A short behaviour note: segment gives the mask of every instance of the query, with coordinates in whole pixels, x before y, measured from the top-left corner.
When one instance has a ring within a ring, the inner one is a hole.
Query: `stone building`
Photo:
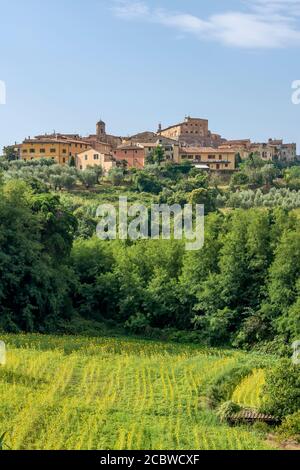
[[[209,130],[208,120],[197,118],[193,118],[188,115],[182,123],[176,124],[164,129],[160,126],[157,133],[161,136],[173,139],[178,141],[181,146],[188,146],[217,147],[226,141],[220,135],[213,133]]]
[[[110,150],[117,147],[122,144],[122,137],[114,136],[106,133],[106,125],[104,121],[101,120],[97,122],[96,127],[96,134],[89,135],[86,139],[91,145],[94,149],[99,149],[100,152],[99,144],[105,144],[110,146]]]
[[[270,145],[266,143],[252,143],[250,147],[250,153],[256,154],[259,157],[263,160],[270,161],[275,161],[276,151],[275,147]]]
[[[284,145],[283,140],[269,139],[268,144],[273,147],[274,147],[275,151],[276,158],[281,161],[289,162],[298,160],[297,159],[297,147],[295,143],[285,144]]]

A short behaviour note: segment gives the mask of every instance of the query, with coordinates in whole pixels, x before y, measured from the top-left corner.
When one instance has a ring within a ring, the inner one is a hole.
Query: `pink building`
[[[136,168],[140,169],[145,167],[145,152],[144,148],[136,145],[131,144],[129,145],[122,145],[118,147],[112,152],[113,156],[117,163],[126,161],[128,168]]]

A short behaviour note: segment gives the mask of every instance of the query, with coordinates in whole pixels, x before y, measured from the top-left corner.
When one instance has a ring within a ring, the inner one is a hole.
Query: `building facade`
[[[30,138],[24,140],[22,144],[18,146],[19,150],[19,157],[24,161],[26,161],[44,158],[53,160],[57,163],[62,165],[69,164],[72,157],[76,160],[76,155],[81,152],[90,148],[90,146],[87,142],[80,138],[66,136],[59,134],[54,135],[38,136],[32,139]]]
[[[297,147],[295,143],[285,144],[284,145],[283,140],[269,139],[268,144],[273,147],[274,147],[276,157],[279,161],[288,162],[296,161],[297,157]]]
[[[96,125],[96,133],[83,137],[78,134],[46,134],[26,139],[21,144],[14,146],[19,154],[19,158],[25,161],[44,158],[52,159],[57,163],[64,165],[69,163],[71,159],[84,152],[91,149],[102,155],[113,155],[117,162],[125,161],[129,167],[143,168],[148,157],[158,145],[164,148],[166,161],[178,163],[183,155],[193,155],[194,149],[205,148],[214,149],[215,153],[226,154],[239,154],[242,159],[248,158],[251,153],[255,153],[266,162],[275,161],[291,162],[296,161],[297,155],[296,143],[285,144],[283,140],[269,139],[267,143],[252,143],[250,139],[230,140],[223,139],[219,134],[212,133],[209,129],[209,124],[207,119],[194,118],[187,116],[183,122],[164,129],[160,125],[157,132],[146,131],[126,138],[107,134],[105,121],[99,120]]]
[[[98,152],[97,150],[93,148],[82,152],[77,155],[76,160],[76,168],[79,170],[86,170],[88,167],[101,166],[105,175],[108,173],[110,169],[114,168],[116,166],[116,162],[113,160],[111,155]]]
[[[147,159],[151,156],[153,152],[157,147],[161,147],[163,149],[164,153],[165,162],[174,163],[178,163],[180,162],[179,151],[179,145],[177,144],[172,144],[165,142],[163,142],[163,139],[159,139],[154,143],[150,143],[152,142],[140,144],[144,149],[145,153],[145,160],[147,163]]]
[[[275,161],[276,151],[275,147],[270,145],[266,143],[252,143],[250,147],[250,153],[256,154],[260,159],[270,162]]]
[[[203,147],[184,147],[180,149],[180,153],[181,161],[189,161],[196,165],[201,165],[209,167],[210,170],[215,171],[234,171],[236,168],[236,153],[229,149],[219,149]]]
[[[178,124],[169,127],[164,129],[160,127],[158,131],[158,135],[176,140],[183,146],[208,146],[217,147],[226,141],[220,135],[212,133],[209,129],[208,120],[198,118],[194,118],[187,116],[184,121]]]
[[[112,153],[114,159],[119,165],[124,164],[129,168],[135,168],[140,169],[144,168],[145,164],[145,152],[144,147],[138,145],[132,144],[128,144],[126,145],[122,145],[117,147]]]

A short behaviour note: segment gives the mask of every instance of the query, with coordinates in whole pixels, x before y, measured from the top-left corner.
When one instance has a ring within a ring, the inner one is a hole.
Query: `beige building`
[[[148,141],[147,141],[136,142],[136,146],[137,145],[144,148],[145,154],[145,161],[147,161],[147,158],[151,156],[152,152],[158,147],[160,147],[164,150],[165,160],[167,162],[180,163],[179,150],[179,143],[175,140],[169,138],[165,138],[157,135]]]
[[[159,130],[159,134],[165,137],[174,139],[179,140],[183,136],[198,136],[203,137],[207,136],[209,131],[208,128],[208,120],[196,118],[186,117],[184,122],[171,126],[165,129]]]
[[[284,144],[282,140],[269,139],[267,143],[251,143],[250,139],[243,140],[231,140],[218,147],[225,150],[230,148],[240,155],[242,159],[248,158],[251,153],[255,153],[264,160],[269,161],[274,161],[278,160],[283,161],[295,161],[297,153],[296,144]]]
[[[110,169],[116,166],[116,162],[115,162],[110,154],[101,153],[96,150],[92,148],[86,151],[77,154],[76,161],[76,168],[79,170],[86,170],[88,167],[101,166],[105,175],[108,173]]]
[[[161,144],[159,140],[155,143],[146,143],[142,144],[143,147],[145,152],[145,156],[146,162],[148,157],[150,157],[152,153],[157,147],[161,147],[163,149],[165,158],[165,162],[169,162],[178,163],[180,162],[179,151],[179,145],[177,144],[170,144],[162,143]]]
[[[225,151],[226,150],[234,151],[235,155],[239,155],[242,159],[244,159],[248,158],[251,152],[250,147],[251,149],[251,143],[250,139],[243,139],[241,140],[230,140],[225,142],[225,143],[218,147],[220,149]]]
[[[275,147],[265,143],[252,143],[250,147],[250,152],[255,154],[261,158],[262,159],[268,161],[272,161],[275,159],[276,151]]]
[[[191,162],[196,165],[208,166],[210,170],[215,171],[234,171],[236,168],[235,152],[229,149],[217,149],[208,147],[184,147],[180,149],[180,153],[181,161],[187,160]]]

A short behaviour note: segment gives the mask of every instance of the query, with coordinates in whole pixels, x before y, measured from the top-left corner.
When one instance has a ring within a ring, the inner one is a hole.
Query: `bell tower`
[[[97,139],[101,141],[106,135],[106,126],[105,122],[100,119],[99,123],[98,121],[96,127],[96,131]]]

